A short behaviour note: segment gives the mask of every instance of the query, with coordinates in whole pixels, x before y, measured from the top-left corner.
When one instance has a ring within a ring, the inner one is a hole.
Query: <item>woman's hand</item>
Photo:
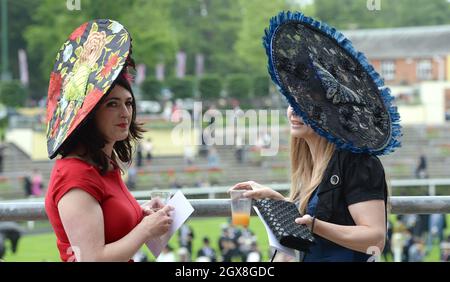
[[[238,183],[228,190],[228,193],[233,190],[249,190],[242,195],[245,197],[255,199],[263,199],[268,198],[278,200],[285,200],[284,196],[270,188],[262,185],[253,181],[246,181],[248,182],[244,182]]]
[[[295,219],[295,222],[298,224],[302,224],[307,226],[310,230],[312,229],[313,217],[312,217],[308,214],[307,214],[303,216]]]
[[[168,231],[173,221],[170,215],[174,208],[167,205],[157,211],[153,211],[151,214],[144,216],[140,224],[142,226],[148,237],[159,237],[164,234]]]
[[[163,202],[158,198],[155,198],[143,204],[141,207],[145,216],[150,215],[157,211],[161,209],[165,206]]]

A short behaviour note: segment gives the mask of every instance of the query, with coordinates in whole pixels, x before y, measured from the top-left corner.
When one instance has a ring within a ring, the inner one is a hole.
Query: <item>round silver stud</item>
[[[333,175],[332,177],[331,175],[330,181],[332,185],[337,185],[339,182],[339,176],[337,175]]]

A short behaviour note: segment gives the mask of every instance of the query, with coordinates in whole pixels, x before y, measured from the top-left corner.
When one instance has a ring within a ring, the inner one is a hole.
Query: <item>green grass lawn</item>
[[[22,237],[19,242],[18,250],[16,254],[12,254],[9,247],[9,241],[6,242],[7,247],[7,251],[3,261],[18,262],[47,262],[60,261],[58,251],[56,247],[56,236],[52,233],[48,233],[46,234],[34,235],[30,235]]]
[[[46,233],[37,235],[27,235],[21,238],[19,242],[18,250],[16,254],[12,254],[9,247],[9,240],[7,243],[7,251],[3,261],[18,262],[37,262],[48,261],[46,262],[60,261],[58,251],[56,245],[56,236],[52,233]],[[208,236],[212,247],[215,248],[217,254],[220,254],[217,243],[221,232],[221,225],[228,221],[228,217],[222,217],[218,218],[198,218],[192,219],[187,222],[194,230],[193,257],[195,259],[197,251],[201,248],[203,237]],[[257,217],[252,217],[249,228],[258,236],[258,244],[263,255],[264,260],[268,260],[268,239],[263,225]],[[178,249],[178,234],[175,234],[168,243],[176,250]],[[148,256],[150,260],[154,260],[153,256],[146,247],[141,248]]]
[[[56,236],[52,233],[47,233],[36,235],[27,235],[21,238],[18,249],[17,254],[12,254],[9,247],[9,242],[7,242],[7,252],[4,258],[5,262],[37,262],[48,261],[46,262],[60,261],[58,251],[56,245]],[[191,226],[194,231],[193,254],[195,260],[197,251],[201,248],[203,237],[208,236],[212,247],[215,248],[217,254],[220,254],[217,243],[220,236],[222,224],[227,223],[229,217],[220,217],[216,218],[196,218],[190,219],[187,223]],[[268,239],[263,225],[258,217],[252,217],[250,223],[249,229],[257,236],[258,245],[263,256],[263,261],[268,261]],[[436,244],[431,252],[425,259],[425,261],[439,261],[439,246]],[[175,234],[168,243],[176,250],[178,249],[178,234]],[[153,256],[146,247],[141,248],[148,256],[151,261],[155,260]],[[35,227],[43,228],[49,222],[36,222]],[[447,227],[446,234],[450,235],[450,227]],[[448,214],[447,219],[450,223],[450,214]]]

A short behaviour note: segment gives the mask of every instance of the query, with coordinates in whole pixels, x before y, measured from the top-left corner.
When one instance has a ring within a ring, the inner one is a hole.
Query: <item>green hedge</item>
[[[266,75],[262,75],[264,76],[256,76],[253,80],[253,89],[254,97],[265,97],[269,96],[269,92],[270,82],[269,77]]]
[[[143,100],[159,100],[161,96],[161,91],[163,87],[163,83],[155,78],[148,78],[143,81],[143,82],[141,86],[141,93]]]
[[[192,78],[188,77],[182,79],[176,78],[172,78],[168,79],[167,84],[167,85],[172,92],[173,94],[173,98],[178,99],[190,98],[194,97],[194,82]]]
[[[229,75],[227,78],[227,87],[228,97],[236,98],[239,99],[243,99],[250,98],[251,84],[251,80],[249,76],[244,74],[232,74],[234,75]]]
[[[222,82],[219,76],[213,75],[207,75],[200,79],[199,84],[199,88],[200,96],[202,100],[214,99],[218,99],[220,98],[220,94],[222,90]]]
[[[4,81],[0,83],[0,102],[6,106],[13,107],[17,107],[24,106],[25,102],[28,97],[28,90],[22,86],[19,81]]]

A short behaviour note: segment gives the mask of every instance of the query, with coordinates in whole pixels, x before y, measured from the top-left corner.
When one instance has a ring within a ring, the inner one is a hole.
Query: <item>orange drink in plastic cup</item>
[[[232,224],[235,225],[240,225],[246,227],[249,225],[250,217],[250,215],[245,213],[238,213],[236,212],[232,214]]]
[[[232,190],[230,193],[231,197],[232,225],[240,225],[246,227],[249,225],[251,209],[252,199],[243,197],[243,193],[247,190]]]

